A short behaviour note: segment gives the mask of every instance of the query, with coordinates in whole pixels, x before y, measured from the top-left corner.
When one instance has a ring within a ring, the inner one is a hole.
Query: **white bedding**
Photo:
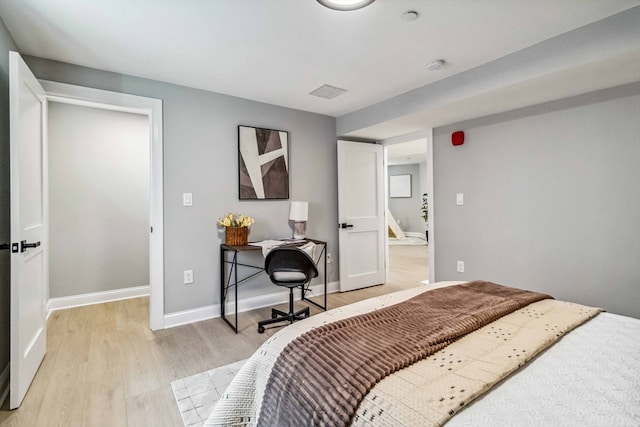
[[[446,426],[578,425],[619,425],[640,426],[639,407],[640,337],[640,320],[607,314],[601,314],[565,337],[557,344],[536,359],[522,371],[511,377],[451,419]],[[310,328],[402,301],[423,292],[425,288],[415,288],[334,309],[289,326],[268,339],[243,367],[204,425],[255,425],[268,375],[280,351],[287,343]],[[457,283],[448,282],[430,285],[435,288]]]
[[[602,313],[571,332],[521,370],[517,372],[459,413],[446,423],[446,427],[567,426],[597,427],[608,426],[640,426],[640,320],[608,313]]]

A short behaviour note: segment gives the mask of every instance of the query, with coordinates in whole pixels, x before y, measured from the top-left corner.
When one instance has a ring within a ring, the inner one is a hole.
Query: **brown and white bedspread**
[[[353,426],[374,425],[387,426],[440,425],[470,402],[551,344],[566,332],[597,314],[599,309],[546,299],[529,305],[503,317],[467,335],[434,354],[383,379],[374,386],[361,402],[352,421]],[[380,297],[332,310],[285,328],[265,342],[247,362],[224,395],[207,421],[206,425],[257,425],[267,383],[279,354],[290,342],[307,331],[338,320],[390,306],[409,299],[425,291],[423,287]]]

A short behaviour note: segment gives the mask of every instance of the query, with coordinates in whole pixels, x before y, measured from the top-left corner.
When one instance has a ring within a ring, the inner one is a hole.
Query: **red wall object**
[[[456,131],[452,133],[451,138],[453,146],[456,146],[463,145],[464,141],[464,132],[462,131]]]

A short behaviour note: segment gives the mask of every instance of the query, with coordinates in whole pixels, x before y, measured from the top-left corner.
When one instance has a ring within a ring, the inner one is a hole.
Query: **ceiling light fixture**
[[[444,67],[445,63],[445,61],[441,59],[440,59],[429,62],[426,66],[428,70],[432,71],[436,71],[440,70]]]
[[[418,19],[419,15],[418,12],[410,10],[405,12],[401,15],[401,19],[404,21],[413,21],[417,19]]]
[[[334,10],[347,11],[356,10],[367,6],[376,0],[316,0],[321,4],[326,7]]]

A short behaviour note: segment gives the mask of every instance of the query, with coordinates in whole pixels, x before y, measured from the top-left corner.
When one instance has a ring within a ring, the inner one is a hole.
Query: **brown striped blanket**
[[[311,330],[289,343],[276,361],[266,386],[258,426],[298,426],[302,425],[343,426],[349,425],[361,401],[374,385],[387,376],[435,353],[463,336],[527,305],[551,297],[543,294],[506,287],[488,282],[478,281],[445,289],[439,289],[416,296],[402,303],[321,326]]]
[[[439,351],[384,378],[374,386],[361,402],[351,422],[351,427],[405,427],[422,426],[437,427],[449,422],[452,417],[471,403],[554,344],[563,336],[599,313],[601,309],[550,299],[544,299],[508,314],[464,336]],[[463,282],[439,282],[426,286],[417,287],[380,296],[332,309],[286,327],[269,337],[245,363],[225,391],[205,423],[206,427],[253,427],[260,423],[259,416],[272,370],[288,344],[309,331],[346,319],[390,307],[424,293],[431,294],[437,289],[447,287],[450,291]],[[512,418],[503,420],[503,425],[516,425],[522,419],[515,413]],[[488,395],[485,401],[500,405]],[[581,341],[580,347],[571,349],[577,351],[587,345]],[[301,425],[312,425],[306,419]],[[528,368],[521,373],[527,377]],[[576,403],[567,398],[568,405]],[[596,319],[598,325],[605,323]],[[518,394],[516,389],[508,392]],[[616,355],[607,353],[612,359]]]

